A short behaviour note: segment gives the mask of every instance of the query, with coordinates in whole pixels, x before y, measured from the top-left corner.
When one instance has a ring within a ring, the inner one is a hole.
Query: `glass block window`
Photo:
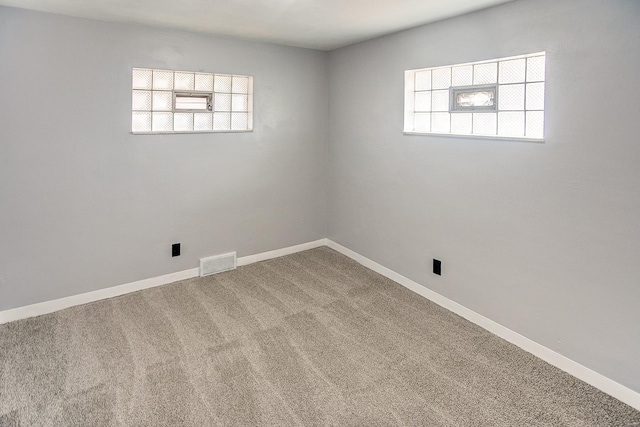
[[[132,133],[178,133],[201,132],[242,132],[253,131],[253,80],[251,76],[134,68],[132,75]]]
[[[449,66],[419,69],[405,71],[405,109],[404,132],[418,134],[441,134],[542,140],[544,136],[545,52]],[[146,103],[146,98],[139,98],[138,103]]]

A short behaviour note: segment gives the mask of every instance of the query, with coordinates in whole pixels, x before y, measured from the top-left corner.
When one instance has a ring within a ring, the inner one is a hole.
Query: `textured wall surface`
[[[340,49],[330,53],[329,238],[511,329],[633,389],[640,392],[640,221],[640,112],[638,74],[640,67],[640,2],[624,0],[529,0],[516,2]],[[475,61],[540,51],[547,51],[546,143],[533,143],[448,137],[403,135],[403,70]],[[443,276],[431,274],[431,258],[442,259]]]
[[[241,257],[326,237],[326,210],[327,54],[323,52],[136,26],[115,24],[0,7],[0,175],[0,310],[36,303],[196,267],[200,257],[236,250]],[[131,135],[131,79],[132,66],[254,75],[254,132],[180,135]],[[182,257],[171,258],[171,243],[182,242]]]

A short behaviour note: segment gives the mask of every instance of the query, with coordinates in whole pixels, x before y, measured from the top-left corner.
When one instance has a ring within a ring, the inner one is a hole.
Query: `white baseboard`
[[[141,280],[125,284],[61,298],[7,310],[0,312],[0,324],[31,317],[47,314],[67,308],[117,296],[174,282],[198,276],[199,272],[199,268],[194,268],[186,270]]]
[[[327,238],[327,246],[349,257],[368,268],[400,284],[420,295],[474,323],[554,366],[589,384],[640,411],[640,393],[635,391],[604,376],[546,347],[483,316],[383,266]]]
[[[237,266],[241,266],[250,264],[295,253],[327,245],[327,238],[301,244],[284,248],[247,256],[237,258]]]
[[[199,276],[199,267],[177,272],[107,288],[85,293],[6,310],[0,312],[0,324],[50,313],[75,306],[114,297],[133,292],[163,285]],[[237,266],[245,265],[326,245],[326,238],[315,241],[243,257],[237,258]]]

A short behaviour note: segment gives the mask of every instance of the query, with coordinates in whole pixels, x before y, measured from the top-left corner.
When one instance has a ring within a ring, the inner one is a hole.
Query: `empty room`
[[[0,426],[640,426],[640,14],[640,0],[250,0],[168,1],[0,0]]]

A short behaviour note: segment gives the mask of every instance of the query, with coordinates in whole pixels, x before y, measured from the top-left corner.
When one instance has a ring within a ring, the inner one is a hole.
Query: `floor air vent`
[[[236,268],[236,252],[230,252],[232,253],[223,254],[205,258],[200,259],[200,277],[205,276],[234,269]]]

